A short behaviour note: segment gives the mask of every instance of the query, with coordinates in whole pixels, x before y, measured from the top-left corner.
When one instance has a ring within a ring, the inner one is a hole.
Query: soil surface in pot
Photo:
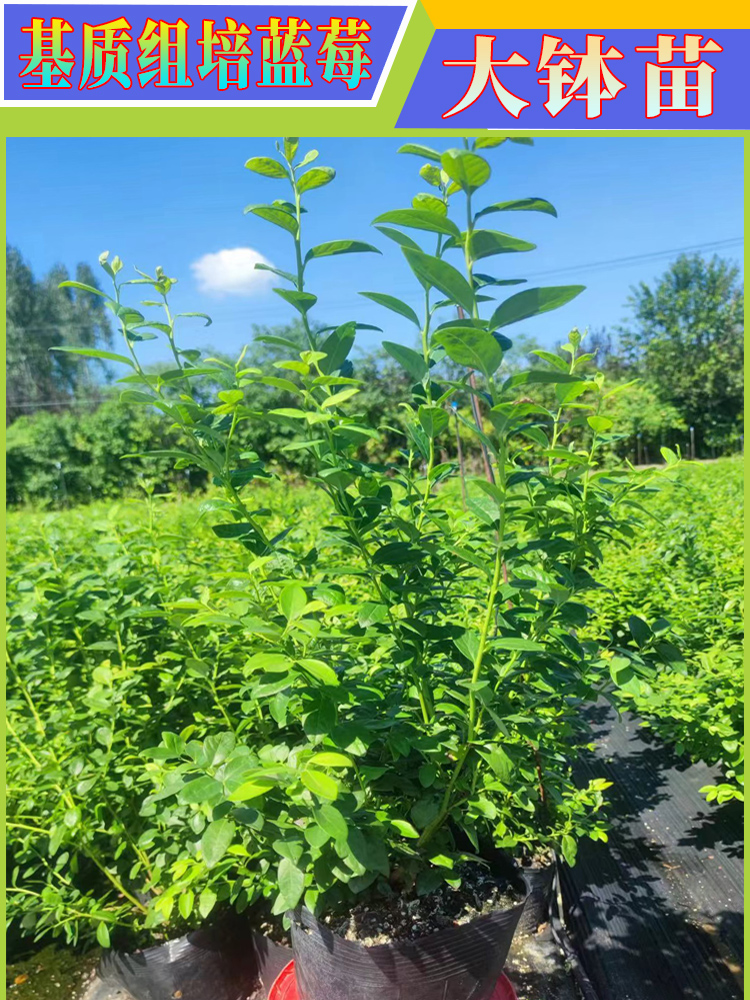
[[[327,917],[324,921],[333,932],[346,939],[370,946],[414,940],[444,929],[466,923],[480,916],[508,909],[521,902],[524,896],[506,880],[500,879],[478,864],[464,864],[456,868],[455,875],[461,878],[461,887],[455,888],[445,883],[431,893],[419,897],[415,890],[404,894],[393,893],[386,896],[375,896],[356,905],[346,917]]]

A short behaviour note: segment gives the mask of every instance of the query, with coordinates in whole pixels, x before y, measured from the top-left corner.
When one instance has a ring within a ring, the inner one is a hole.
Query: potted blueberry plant
[[[247,206],[246,214],[289,233],[290,270],[259,264],[281,280],[276,292],[301,318],[306,345],[271,338],[288,352],[270,375],[238,359],[234,365],[179,346],[179,325],[196,314],[173,314],[168,297],[175,281],[160,268],[124,281],[120,258],[100,258],[114,289],[105,299],[120,324],[127,351],[124,398],[162,411],[183,436],[174,461],[205,470],[217,491],[203,506],[217,536],[245,549],[248,569],[241,583],[217,598],[178,602],[168,611],[184,629],[218,628],[247,652],[230,692],[232,725],[166,732],[146,764],[154,786],[142,809],[174,832],[179,848],[149,905],[164,922],[176,911],[207,917],[217,904],[258,907],[270,924],[291,929],[301,997],[348,1000],[355,980],[359,997],[490,997],[528,893],[522,879],[502,874],[485,860],[492,847],[528,844],[556,849],[572,864],[579,836],[600,836],[601,785],[577,793],[570,783],[564,735],[574,704],[595,697],[599,644],[578,638],[589,617],[582,595],[595,585],[603,538],[630,536],[647,479],[630,471],[600,471],[597,454],[613,428],[600,410],[608,388],[585,362],[574,330],[562,356],[539,350],[534,366],[508,377],[503,370],[507,326],[572,301],[582,286],[526,289],[496,303],[503,286],[520,282],[489,274],[488,259],[531,251],[534,244],[483,225],[492,214],[531,211],[556,214],[549,202],[535,196],[475,207],[492,169],[483,152],[507,140],[482,138],[442,153],[416,144],[402,150],[427,160],[419,173],[431,190],[374,221],[379,235],[399,244],[420,308],[375,289],[362,294],[415,324],[416,347],[385,340],[383,346],[413,380],[404,408],[400,460],[383,464],[367,460],[365,444],[380,434],[357,405],[363,386],[351,355],[359,326],[355,320],[322,331],[313,322],[315,274],[326,258],[379,251],[365,240],[337,238],[309,247],[305,240],[306,212],[336,173],[290,138],[276,144],[276,156],[255,156],[246,163],[256,182],[278,185],[279,198]],[[272,533],[258,486],[272,474],[254,453],[242,449],[238,427],[261,419],[298,430],[292,445],[327,511],[327,527],[313,538],[297,520]],[[455,466],[439,459],[453,399],[473,397],[481,419],[470,425],[487,457],[486,475],[468,481],[466,509],[457,499]],[[154,375],[139,362],[138,343],[152,334],[166,337],[175,367]],[[248,385],[285,389],[295,405],[259,413],[244,402]],[[155,321],[124,299],[143,288]],[[567,440],[570,426],[585,427],[589,443],[584,451]],[[552,410],[535,400],[535,389],[553,386],[557,404]],[[196,390],[206,379],[220,388],[209,405]]]

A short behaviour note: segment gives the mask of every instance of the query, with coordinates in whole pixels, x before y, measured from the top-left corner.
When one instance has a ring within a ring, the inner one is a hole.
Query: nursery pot
[[[248,948],[247,929],[244,922],[231,920],[137,952],[127,953],[112,950],[104,953],[99,966],[99,976],[107,984],[126,991],[136,1000],[161,1000],[178,996],[185,1000],[244,1000],[254,989],[258,979],[254,948]]]
[[[294,963],[292,960],[282,971],[272,986],[268,996],[268,1000],[300,1000],[296,982]],[[495,988],[489,1000],[519,1000],[512,985],[505,975],[502,975],[495,985]]]
[[[524,909],[517,927],[517,933],[522,936],[536,933],[540,925],[548,921],[555,876],[555,862],[552,858],[548,863],[535,862],[521,869],[529,891]]]
[[[502,971],[513,936],[525,904],[525,900],[508,909],[476,918],[465,924],[444,929],[415,940],[367,947],[336,935],[303,906],[292,914],[292,938],[299,1000],[451,1000],[491,1000]]]
[[[270,997],[271,988],[284,969],[290,965],[293,955],[291,947],[279,944],[257,931],[252,931],[252,942],[255,958],[255,964],[260,985],[260,998]]]

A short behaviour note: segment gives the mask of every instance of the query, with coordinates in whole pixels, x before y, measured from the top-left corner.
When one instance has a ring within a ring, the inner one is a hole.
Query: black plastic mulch
[[[743,844],[742,809],[738,802],[718,808],[706,804],[698,789],[715,781],[716,770],[678,758],[629,715],[619,719],[615,711],[603,703],[593,710],[591,720],[597,746],[595,754],[580,763],[580,777],[605,777],[614,783],[607,793],[613,824],[608,843],[582,842],[578,862],[572,870],[563,865],[562,890],[567,928],[600,1000],[733,1000],[742,996],[740,981],[743,946]]]

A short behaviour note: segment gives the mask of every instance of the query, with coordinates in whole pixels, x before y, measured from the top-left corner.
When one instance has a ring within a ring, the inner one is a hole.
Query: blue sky
[[[7,144],[7,240],[19,248],[39,276],[58,261],[73,269],[79,259],[95,264],[103,248],[120,255],[127,266],[151,270],[158,264],[181,281],[172,294],[177,311],[207,311],[215,320],[208,330],[195,322],[181,334],[182,346],[209,346],[232,354],[251,338],[252,325],[281,325],[297,314],[267,287],[245,296],[204,291],[191,265],[209,253],[249,247],[283,269],[293,270],[292,239],[280,229],[242,211],[244,205],[286,197],[285,182],[261,178],[242,167],[251,155],[274,155],[272,138],[8,139]],[[669,265],[669,258],[654,259],[644,255],[741,237],[743,229],[741,138],[536,138],[534,148],[507,143],[485,152],[494,169],[489,183],[474,197],[477,205],[531,195],[547,198],[557,207],[558,219],[536,213],[507,213],[488,217],[486,224],[539,244],[534,252],[489,258],[481,266],[500,277],[529,277],[528,286],[583,283],[588,290],[566,307],[509,328],[551,346],[573,326],[613,327],[626,316],[625,302],[631,285],[656,278]],[[358,291],[382,291],[401,297],[419,309],[421,294],[397,247],[369,225],[381,211],[409,206],[414,193],[430,189],[417,175],[422,160],[395,152],[408,138],[302,138],[301,149],[319,149],[318,164],[336,167],[336,181],[307,195],[306,245],[339,238],[361,238],[382,248],[383,256],[368,254],[313,261],[308,270],[308,288],[320,297],[312,316],[329,325],[353,319],[382,326],[386,334],[360,333],[358,343],[366,351],[384,338],[412,343],[413,326],[357,295]],[[461,143],[453,138],[416,139],[441,150]],[[161,340],[148,345],[147,362],[167,356]],[[716,249],[723,255],[741,261],[742,247],[736,244]],[[625,257],[635,258],[624,265],[589,266]],[[462,205],[457,204],[453,216],[461,222]]]

